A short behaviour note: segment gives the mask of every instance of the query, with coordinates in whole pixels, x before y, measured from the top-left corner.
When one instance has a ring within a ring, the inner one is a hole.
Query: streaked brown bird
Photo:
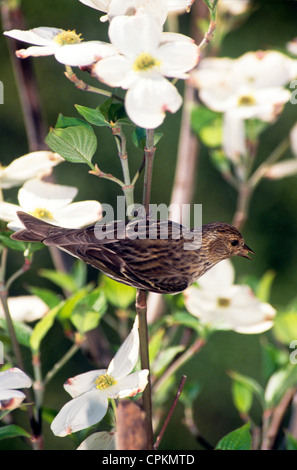
[[[13,234],[10,238],[27,242],[42,242],[48,246],[55,246],[80,259],[117,281],[140,289],[163,294],[175,294],[184,290],[218,262],[236,255],[249,258],[248,253],[254,253],[245,243],[243,238],[239,231],[231,225],[218,222],[206,224],[201,227],[190,230],[181,225],[171,221],[161,221],[146,219],[140,221],[124,223],[119,220],[104,224],[97,223],[84,229],[69,229],[53,225],[36,218],[26,213],[18,212],[18,216],[25,228]]]

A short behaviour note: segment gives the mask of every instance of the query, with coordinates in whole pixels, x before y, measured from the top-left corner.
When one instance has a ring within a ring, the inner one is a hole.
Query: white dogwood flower
[[[233,330],[239,333],[248,334],[258,334],[270,329],[273,325],[273,321],[276,311],[270,304],[262,302],[256,298],[249,286],[245,285],[238,285],[234,284],[234,279],[235,275],[233,266],[230,260],[223,260],[199,279],[198,284],[190,287],[184,292],[185,303],[187,310],[193,315],[200,319],[203,324],[215,329]]]
[[[182,104],[182,98],[173,84],[164,77],[173,77],[183,79],[188,77],[187,72],[196,65],[199,55],[199,50],[192,40],[186,36],[162,33],[162,29],[151,16],[142,15],[140,16],[118,16],[113,19],[109,28],[109,36],[112,43],[118,50],[120,54],[101,60],[94,65],[93,72],[97,78],[112,87],[121,87],[128,90],[125,97],[125,105],[128,116],[138,126],[151,129],[161,125],[165,117],[165,111],[176,112]]]
[[[37,179],[30,179],[19,189],[18,196],[19,205],[5,202],[0,202],[0,219],[9,222],[8,227],[14,230],[19,229],[23,227],[17,216],[17,211],[22,211],[44,220],[50,223],[68,228],[77,228],[86,226],[99,220],[102,216],[102,207],[99,202],[91,200],[72,203],[78,191],[75,187],[61,185],[50,183]]]
[[[21,370],[15,367],[10,369],[0,372],[0,410],[12,410],[18,407],[22,402],[25,398],[25,394],[17,389],[22,388],[28,388],[32,386],[32,382],[30,378]]]
[[[61,29],[49,27],[39,27],[29,30],[13,30],[4,32],[4,35],[11,37],[24,42],[33,44],[34,46],[16,51],[17,57],[22,58],[54,55],[57,61],[70,66],[88,66],[100,59],[115,53],[114,49],[111,45],[107,45],[100,41],[90,41],[82,42],[81,35],[73,31],[66,31]]]
[[[112,20],[115,16],[124,15],[130,16],[136,14],[146,14],[153,15],[162,25],[166,21],[167,13],[172,12],[189,11],[190,8],[194,0],[119,0],[78,0],[82,3],[97,10],[108,13],[99,19],[102,21]]]
[[[6,189],[17,186],[21,186],[26,180],[36,177],[41,177],[50,174],[54,166],[64,161],[64,159],[54,152],[48,151],[36,151],[22,156],[14,160],[7,166],[2,166],[0,163],[0,186],[2,189]]]
[[[51,424],[51,428],[54,434],[58,436],[64,436],[88,427],[102,420],[106,413],[108,408],[108,399],[131,397],[143,391],[146,386],[148,378],[148,369],[132,372],[138,360],[139,352],[138,317],[136,317],[132,330],[110,363],[107,369],[95,370],[81,374],[67,380],[64,386],[65,390],[72,396],[72,400],[65,404],[60,411]]]
[[[257,119],[267,122],[273,122],[283,110],[284,104],[290,100],[291,93],[283,87],[297,76],[297,61],[279,52],[271,50],[272,51],[263,51],[249,52],[236,59],[222,58],[205,59],[200,62],[199,66],[191,75],[191,83],[199,89],[199,97],[206,106],[215,111],[224,113],[223,136],[223,147],[226,155],[236,163],[239,156],[246,152],[244,120],[249,119]]]

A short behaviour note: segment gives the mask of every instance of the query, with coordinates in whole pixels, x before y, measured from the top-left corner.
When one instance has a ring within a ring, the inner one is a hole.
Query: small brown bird
[[[13,234],[10,238],[28,242],[42,242],[48,246],[55,246],[80,259],[117,281],[140,289],[163,294],[173,294],[181,292],[194,282],[207,271],[220,261],[236,255],[249,258],[248,253],[254,253],[244,242],[243,238],[239,231],[231,225],[217,222],[203,225],[202,227],[190,230],[181,225],[171,221],[160,221],[144,219],[136,223],[116,221],[104,224],[96,224],[83,229],[69,229],[52,225],[23,212],[18,212],[18,216],[25,228]]]

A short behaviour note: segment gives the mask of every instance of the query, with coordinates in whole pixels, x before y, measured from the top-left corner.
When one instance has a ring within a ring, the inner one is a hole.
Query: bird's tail
[[[60,227],[50,224],[23,212],[16,212],[19,218],[25,227],[25,228],[18,231],[11,235],[12,239],[21,241],[30,242],[43,242],[49,235],[51,233],[56,230],[60,231]]]

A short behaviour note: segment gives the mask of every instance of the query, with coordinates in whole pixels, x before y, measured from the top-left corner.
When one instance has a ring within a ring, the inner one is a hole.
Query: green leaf
[[[282,398],[285,392],[290,388],[296,386],[297,382],[297,365],[293,364],[289,364],[282,368],[273,374],[268,381],[266,386],[265,393],[266,407],[271,408],[277,405]]]
[[[233,401],[235,406],[239,412],[240,413],[247,414],[249,411],[252,405],[253,397],[253,393],[252,389],[241,382],[237,381],[234,380],[232,384],[232,393]]]
[[[29,433],[19,426],[13,424],[9,425],[0,427],[0,440],[8,438],[19,437],[24,437],[29,438],[31,437]]]
[[[18,322],[14,321],[13,323],[16,336],[17,340],[21,345],[26,347],[30,347],[30,339],[32,332],[32,328],[28,325],[22,322]],[[7,334],[9,337],[7,323],[5,319],[1,318],[0,319],[0,328],[2,328]]]
[[[87,332],[96,328],[100,322],[101,316],[100,314],[94,311],[90,311],[86,312],[74,312],[71,316],[71,321],[72,323],[75,327],[78,332],[83,335]]]
[[[110,124],[103,114],[98,108],[95,108],[95,109],[79,105],[75,105],[75,107],[80,114],[90,123],[93,125],[98,126],[105,126],[110,127]]]
[[[69,320],[74,309],[76,304],[77,303],[87,295],[89,294],[91,288],[92,287],[88,285],[77,291],[65,300],[62,306],[58,315],[59,320],[62,322]]]
[[[184,351],[184,346],[180,345],[176,345],[178,346],[171,346],[160,352],[156,359],[155,360],[152,365],[153,374],[157,376],[160,376],[166,369],[169,365],[180,352]]]
[[[195,106],[192,111],[191,116],[191,123],[193,131],[199,134],[201,130],[205,127],[210,127],[213,122],[217,119],[220,114],[204,106],[200,105],[201,106]]]
[[[49,280],[60,287],[61,288],[66,290],[70,292],[74,292],[77,290],[77,286],[75,281],[71,275],[71,274],[66,273],[58,271],[45,269],[41,269],[43,270],[40,270],[40,275],[45,278]]]
[[[151,335],[149,343],[149,355],[150,363],[153,363],[157,355],[161,349],[162,343],[163,338],[165,333],[165,329],[164,328],[160,328],[152,335]]]
[[[10,236],[13,232],[1,232],[0,235],[0,240],[2,244],[6,247],[14,250],[23,252],[25,251],[27,247],[27,243],[24,242],[11,239]]]
[[[104,293],[102,289],[98,288],[80,300],[76,303],[70,317],[71,321],[77,330],[82,334],[97,327],[102,317],[106,311],[107,307],[106,299]]]
[[[72,275],[77,288],[79,289],[83,287],[86,284],[87,280],[87,264],[83,262],[80,260],[76,260],[73,266],[72,271]]]
[[[251,424],[247,423],[246,424],[235,430],[229,433],[220,440],[216,446],[216,450],[251,450],[252,440],[251,442],[250,425]]]
[[[268,270],[262,277],[259,282],[256,290],[256,294],[257,298],[263,302],[268,302],[270,298],[270,296],[272,285],[274,279],[276,274],[273,270]]]
[[[128,308],[133,301],[135,300],[136,290],[135,288],[122,284],[104,275],[103,289],[109,302],[116,307],[124,309]]]
[[[250,390],[258,399],[263,407],[265,406],[264,391],[259,383],[255,380],[254,379],[234,371],[229,371],[228,374],[231,377],[233,381],[238,383],[239,384],[247,390]]]
[[[192,315],[185,311],[178,311],[164,318],[169,325],[181,325],[185,327],[190,328],[199,333],[201,332],[201,325],[198,319]]]
[[[40,350],[40,345],[43,339],[52,326],[56,317],[60,310],[62,303],[49,311],[35,326],[33,330],[32,334],[30,338],[30,346],[34,354]]]
[[[61,300],[59,296],[54,292],[48,289],[32,286],[28,288],[28,289],[30,293],[37,296],[43,300],[49,307],[49,308],[53,308],[59,304]]]
[[[294,308],[294,310],[285,311],[277,314],[274,321],[273,333],[277,340],[286,345],[290,345],[293,340],[297,339],[297,312]]]
[[[108,124],[112,126],[119,124],[124,124],[133,125],[127,116],[124,104],[120,103],[113,103],[113,97],[109,98],[99,106],[96,109],[101,112]]]
[[[48,146],[55,152],[60,154],[66,160],[75,163],[87,163],[92,169],[93,167],[91,161],[97,147],[97,140],[94,131],[89,127],[84,126],[76,126],[64,128],[57,128],[51,129],[45,140]]]
[[[219,118],[212,122],[211,126],[206,126],[202,128],[199,134],[201,141],[208,147],[213,148],[221,146],[223,134],[222,133],[222,125],[221,118],[220,120]]]
[[[286,435],[287,444],[286,446],[286,450],[297,450],[297,441],[291,434],[287,432]]]
[[[88,128],[89,129],[91,129],[90,125],[83,120],[78,118],[68,117],[65,116],[60,113],[58,117],[58,119],[56,123],[55,128],[65,128],[79,126],[84,126]]]
[[[132,141],[137,148],[141,151],[143,152],[146,145],[146,130],[142,128],[138,127],[136,127],[132,135]],[[157,144],[163,136],[163,133],[158,132],[154,132],[154,145],[156,146]]]

